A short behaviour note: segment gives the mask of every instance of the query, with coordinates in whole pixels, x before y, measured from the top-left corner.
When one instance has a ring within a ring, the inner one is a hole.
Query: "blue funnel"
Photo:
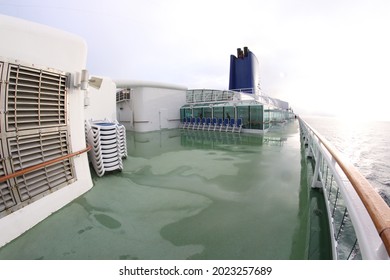
[[[259,80],[259,64],[257,59],[255,55],[245,46],[243,51],[240,47],[237,50],[237,57],[233,55],[230,56],[230,69],[229,90],[237,90],[242,91],[248,93],[258,94],[260,81]]]

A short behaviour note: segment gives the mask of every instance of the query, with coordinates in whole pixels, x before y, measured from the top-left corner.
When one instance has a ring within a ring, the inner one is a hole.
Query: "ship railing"
[[[228,90],[222,90],[200,89],[193,89],[191,90],[187,90],[186,95],[186,102],[189,103],[214,103],[224,101],[228,101],[233,100],[234,96],[236,93],[234,91]]]
[[[243,93],[250,94],[255,94],[256,92],[254,88],[241,88],[237,89],[231,89],[231,91]]]
[[[311,184],[312,188],[321,188],[325,199],[331,236],[334,259],[390,259],[390,208],[372,186],[354,166],[327,140],[300,118],[299,119],[302,140],[306,148],[307,156],[313,159],[315,163],[313,178]]]

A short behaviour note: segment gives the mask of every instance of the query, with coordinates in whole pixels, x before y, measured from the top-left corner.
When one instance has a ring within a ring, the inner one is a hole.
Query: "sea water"
[[[353,119],[347,119],[331,117],[303,117],[304,120],[321,134],[328,140],[354,165],[379,193],[390,207],[390,155],[389,151],[390,143],[390,121],[373,121]]]

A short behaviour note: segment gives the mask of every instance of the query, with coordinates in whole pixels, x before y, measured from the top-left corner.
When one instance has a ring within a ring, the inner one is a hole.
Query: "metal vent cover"
[[[35,135],[8,138],[8,148],[10,153],[12,172],[15,172],[69,154],[67,142],[68,136],[66,131],[58,131],[60,132],[42,133]],[[56,187],[74,178],[71,166],[70,160],[66,159],[58,163],[36,170],[15,178],[15,185],[18,191],[21,201],[31,198],[48,190]]]
[[[131,96],[131,91],[133,90],[129,89],[123,89],[121,90],[116,92],[116,100],[117,104],[119,102],[130,100]]]
[[[3,112],[0,116],[0,177],[3,177],[4,182],[0,182],[0,218],[33,202],[54,191],[70,184],[76,180],[72,158],[62,159],[60,158],[71,153],[69,131],[67,116],[67,96],[70,76],[63,72],[47,68],[39,69],[32,65],[18,64],[13,60],[12,62],[0,61],[0,110]],[[60,160],[45,166],[44,165],[54,159]],[[22,173],[14,174],[20,171],[29,171]],[[5,180],[7,175],[11,177]],[[29,168],[34,167],[32,172]]]
[[[16,205],[16,201],[8,180],[7,181],[1,182],[0,185],[0,212],[9,208],[15,205]],[[2,146],[2,142],[0,139],[0,177],[5,176],[6,174],[5,170],[3,152]]]
[[[7,101],[6,110],[6,125],[7,131],[48,127],[66,125],[66,82],[67,76],[65,75],[24,66],[21,65],[9,64],[8,68],[6,97]]]

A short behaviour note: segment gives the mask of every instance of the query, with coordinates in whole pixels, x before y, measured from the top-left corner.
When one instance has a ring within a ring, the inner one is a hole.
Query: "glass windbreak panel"
[[[203,110],[203,117],[206,118],[210,118],[211,120],[212,116],[212,109],[209,107],[204,107]]]
[[[269,122],[270,120],[270,110],[269,109],[265,109],[264,112],[264,122]]]
[[[214,107],[213,110],[213,117],[219,119],[223,119],[223,107]]]
[[[203,101],[203,90],[198,90],[194,91],[194,102],[199,102]]]
[[[249,114],[249,106],[238,106],[237,108],[236,106],[237,114],[237,119],[241,118],[242,120],[242,128],[249,128],[250,121]]]
[[[269,119],[271,122],[276,120],[276,111],[272,110],[270,110],[269,113]]]
[[[271,111],[270,109],[265,109],[264,112],[264,129],[268,129],[270,127]]]
[[[180,111],[180,118],[182,122],[185,118],[192,117],[192,109],[190,108],[181,108]]]
[[[210,102],[212,99],[212,92],[213,94],[212,90],[203,90],[203,101],[208,102]]]
[[[280,122],[282,119],[282,112],[279,110],[272,110],[271,113],[271,121],[278,122]]]
[[[229,118],[227,119],[235,118],[235,111],[234,107],[230,106],[226,106],[228,107],[224,107],[224,118]]]
[[[189,118],[187,117],[192,117],[192,109],[191,108],[188,108],[184,109],[184,117]]]
[[[203,108],[201,107],[197,107],[193,108],[193,117],[198,118],[202,118],[203,116]]]
[[[250,106],[250,128],[253,129],[263,129],[263,106],[261,105],[253,105],[255,106]]]
[[[278,122],[282,120],[281,111],[277,110],[279,111],[275,111],[275,118],[277,122],[278,120]]]

